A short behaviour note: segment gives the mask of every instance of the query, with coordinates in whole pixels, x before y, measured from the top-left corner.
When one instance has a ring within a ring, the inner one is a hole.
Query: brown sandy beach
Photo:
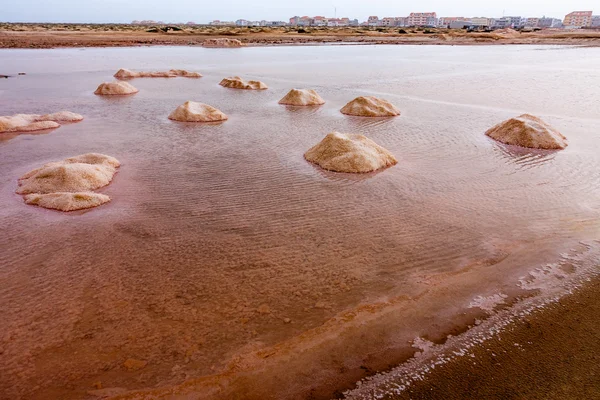
[[[437,368],[422,380],[414,382],[402,395],[384,397],[397,400],[404,399],[422,400],[439,399],[455,400],[462,399],[600,399],[600,393],[600,296],[600,279],[596,278],[584,287],[558,302],[519,321],[489,341],[472,349],[472,356],[464,356]]]
[[[488,32],[476,32],[468,33],[463,30],[407,28],[376,28],[360,27],[326,28],[250,28],[195,26],[137,26],[126,24],[13,24],[5,23],[0,25],[0,48],[49,48],[72,47],[105,47],[163,45],[201,45],[205,39],[222,37],[235,38],[248,45],[299,45],[337,43],[360,44],[402,44],[457,45],[495,44],[502,45],[512,44],[600,46],[600,30],[581,30],[573,31],[552,29],[534,32]]]

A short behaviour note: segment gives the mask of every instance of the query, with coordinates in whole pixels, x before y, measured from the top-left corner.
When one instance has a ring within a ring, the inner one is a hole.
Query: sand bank
[[[374,27],[306,28],[302,29],[289,27],[275,28],[249,28],[194,26],[181,26],[179,31],[167,31],[147,26],[134,26],[127,24],[0,24],[0,48],[45,48],[68,47],[99,47],[165,45],[193,45],[202,46],[206,40],[235,38],[245,45],[295,45],[341,43],[364,44],[424,44],[441,45],[512,44],[536,44],[600,46],[600,32],[591,30],[547,30],[514,34],[498,33],[468,33],[464,30],[395,28]]]

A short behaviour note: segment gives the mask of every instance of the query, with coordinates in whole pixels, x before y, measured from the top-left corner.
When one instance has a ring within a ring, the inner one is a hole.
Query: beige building
[[[563,23],[564,27],[590,27],[592,24],[592,17],[593,11],[575,11],[565,16]]]
[[[408,18],[408,25],[411,26],[433,26],[431,27],[437,26],[437,16],[435,12],[430,12],[426,13],[411,13]]]

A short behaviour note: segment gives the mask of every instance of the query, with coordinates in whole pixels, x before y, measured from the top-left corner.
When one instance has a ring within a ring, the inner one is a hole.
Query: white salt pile
[[[486,135],[500,142],[510,145],[514,145],[528,148],[545,149],[563,149],[567,147],[566,137],[554,128],[537,117],[527,114],[507,120],[493,127],[486,132]]]
[[[304,155],[305,159],[320,166],[325,169],[338,172],[361,173],[369,172],[397,164],[397,160],[390,152],[364,136],[359,134],[346,134],[335,132],[331,132],[321,142],[307,151]]]
[[[95,193],[90,191],[106,186],[110,183],[120,164],[115,158],[97,153],[89,153],[56,162],[47,163],[41,167],[27,173],[19,179],[17,193],[23,195],[26,203],[64,211],[69,211],[93,207],[103,204],[111,200],[108,196]]]
[[[184,122],[214,122],[227,120],[227,115],[212,106],[196,102],[188,101],[181,105],[169,115],[169,119]]]
[[[57,122],[77,122],[84,119],[81,115],[67,111],[63,111],[55,113],[42,115],[32,114],[19,114],[12,116],[0,116],[0,133],[7,132],[25,132],[57,128],[61,125]]]
[[[137,72],[122,68],[113,76],[120,79],[145,78],[143,77],[160,78],[171,78],[178,77],[199,78],[203,76],[199,73],[178,69],[172,69],[168,71],[144,72],[146,71]]]
[[[133,94],[138,92],[139,90],[127,82],[117,81],[115,82],[107,82],[100,84],[94,93],[97,95],[128,95]]]
[[[221,86],[228,88],[238,89],[253,90],[263,90],[268,89],[268,86],[262,82],[253,80],[245,81],[241,78],[237,76],[234,77],[224,78],[220,83]]]
[[[300,106],[306,106],[321,105],[325,103],[325,101],[319,95],[315,90],[309,89],[292,89],[288,94],[279,101],[279,104],[287,105]]]
[[[341,110],[343,114],[366,117],[387,117],[400,115],[400,110],[388,101],[371,96],[364,96],[362,97],[358,97],[345,105]]]

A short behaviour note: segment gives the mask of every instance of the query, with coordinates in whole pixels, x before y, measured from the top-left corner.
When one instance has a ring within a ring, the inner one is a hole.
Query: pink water
[[[174,48],[10,50],[0,51],[0,73],[28,75],[0,80],[0,115],[70,111],[84,115],[85,121],[42,134],[0,136],[0,399],[87,398],[96,387],[133,389],[176,388],[194,398],[330,398],[365,375],[393,366],[412,354],[408,340],[421,335],[437,341],[452,332],[460,332],[481,314],[467,306],[477,296],[502,292],[513,298],[534,293],[516,288],[515,281],[529,270],[554,260],[580,242],[600,239],[600,49],[520,46],[435,47],[417,46],[328,46],[225,49]],[[116,157],[123,163],[112,184],[99,191],[112,197],[111,203],[95,209],[67,214],[26,205],[15,192],[17,178],[44,163],[88,152],[98,152]],[[396,155],[399,165],[373,174],[353,175],[325,172],[305,161],[302,154],[332,130],[364,134]],[[538,115],[569,137],[569,148],[559,152],[525,151],[497,144],[483,134],[490,126],[525,112]],[[187,69],[205,74],[201,79],[137,79],[130,82],[141,92],[124,98],[98,97],[92,92],[120,68],[139,70]],[[391,101],[402,110],[401,118],[365,119],[341,115],[339,108],[358,95],[375,95]],[[205,102],[227,113],[229,120],[219,125],[189,125],[167,120],[168,113],[187,100]],[[297,109],[276,104],[292,88],[315,88],[328,103],[319,108]],[[234,74],[268,83],[268,91],[237,91],[217,86],[221,78]],[[131,358],[148,362],[142,370],[129,371],[122,363]],[[583,255],[580,263],[598,261]]]

